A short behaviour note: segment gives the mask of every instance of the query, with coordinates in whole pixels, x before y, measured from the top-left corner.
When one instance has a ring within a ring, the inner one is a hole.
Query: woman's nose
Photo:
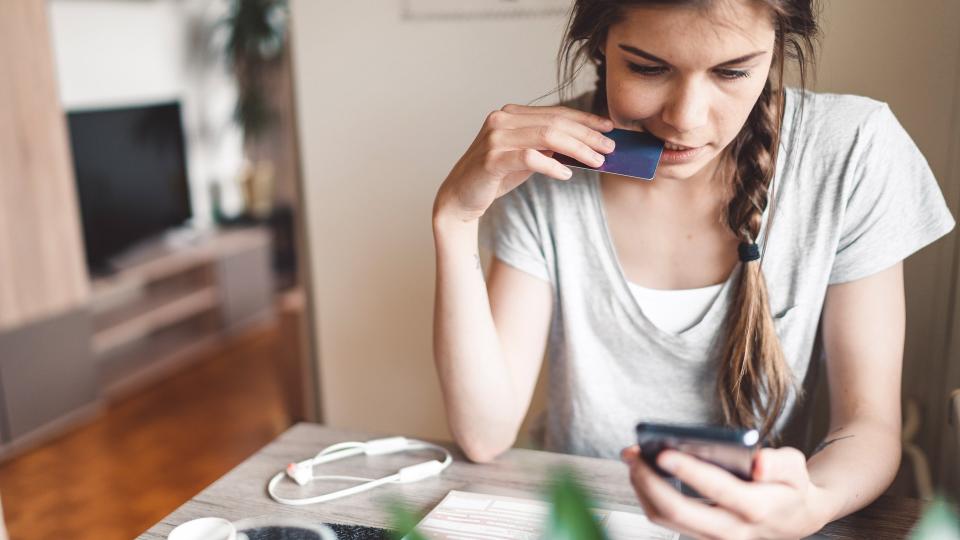
[[[702,88],[694,81],[684,81],[677,85],[671,91],[664,105],[662,112],[662,121],[675,129],[677,133],[695,132],[706,125],[709,107],[709,97],[706,89]],[[690,141],[677,141],[681,142],[692,142]]]

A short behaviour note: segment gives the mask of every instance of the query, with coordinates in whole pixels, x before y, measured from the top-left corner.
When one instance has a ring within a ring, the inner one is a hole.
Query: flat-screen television
[[[111,258],[140,241],[182,224],[191,217],[184,139],[180,106],[176,102],[119,108],[71,111],[67,116],[88,266],[95,273],[107,272]]]

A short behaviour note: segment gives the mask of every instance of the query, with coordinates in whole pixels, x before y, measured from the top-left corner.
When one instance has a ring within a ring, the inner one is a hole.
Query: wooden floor
[[[257,330],[237,338],[184,371],[123,402],[110,406],[99,419],[46,445],[0,465],[0,494],[11,540],[58,538],[101,540],[134,538],[285,430],[291,424],[283,404],[278,372],[281,333],[273,327]]]

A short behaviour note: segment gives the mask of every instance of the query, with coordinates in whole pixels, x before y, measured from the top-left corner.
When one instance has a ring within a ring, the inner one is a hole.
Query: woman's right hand
[[[603,164],[604,156],[614,150],[614,141],[602,135],[615,127],[610,119],[562,106],[524,106],[511,104],[489,114],[474,141],[454,167],[439,189],[434,206],[434,217],[451,216],[464,222],[479,219],[496,199],[524,182],[535,172],[560,180],[569,179],[573,173],[570,169],[553,158],[555,151],[589,165],[596,166]]]

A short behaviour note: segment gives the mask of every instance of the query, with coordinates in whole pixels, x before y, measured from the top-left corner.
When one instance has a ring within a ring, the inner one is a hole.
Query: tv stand
[[[115,273],[93,280],[89,308],[93,332],[91,343],[92,354],[98,367],[102,391],[108,399],[123,397],[180,368],[231,334],[254,324],[274,321],[270,232],[262,226],[201,234],[187,242],[162,239],[143,245],[112,262]]]
[[[274,321],[274,299],[270,233],[264,227],[252,227],[211,233],[188,245],[172,246],[159,241],[134,252],[116,263],[116,273],[92,280],[90,301],[66,312],[0,332],[0,461],[16,455],[97,416],[103,402],[129,395],[202,357],[197,353],[216,346],[233,333],[251,325]]]

